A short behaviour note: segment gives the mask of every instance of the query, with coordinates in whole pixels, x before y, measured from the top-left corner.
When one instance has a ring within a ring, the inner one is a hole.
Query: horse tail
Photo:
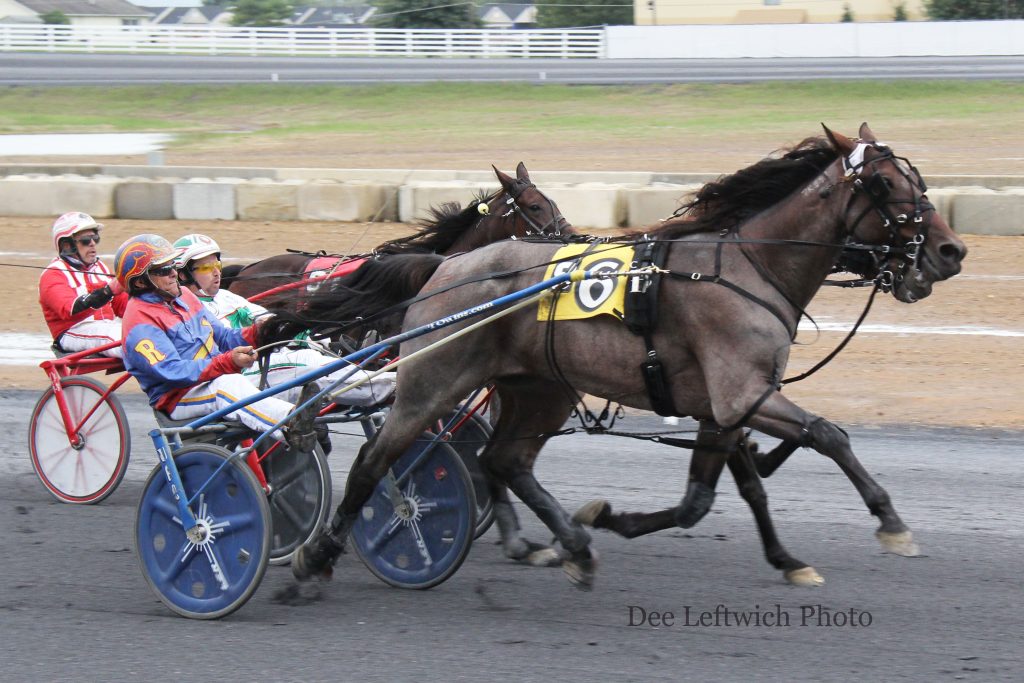
[[[236,264],[232,264],[224,267],[221,273],[221,288],[230,290],[231,285],[242,270],[248,266]]]
[[[417,295],[445,258],[435,254],[403,254],[384,256],[370,260],[348,275],[333,279],[314,293],[305,294],[298,306],[299,312],[279,311],[262,326],[261,343],[292,338],[303,331],[310,330],[318,337],[373,329],[389,331],[398,325],[404,315],[404,304]]]

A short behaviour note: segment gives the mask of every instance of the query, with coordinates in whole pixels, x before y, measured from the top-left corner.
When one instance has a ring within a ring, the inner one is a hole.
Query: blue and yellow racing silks
[[[124,362],[127,369],[137,379],[153,407],[170,412],[185,393],[195,385],[238,370],[230,358],[230,350],[238,346],[253,345],[255,338],[255,328],[232,329],[225,326],[189,291],[183,289],[179,297],[169,303],[151,291],[130,299],[123,318]]]

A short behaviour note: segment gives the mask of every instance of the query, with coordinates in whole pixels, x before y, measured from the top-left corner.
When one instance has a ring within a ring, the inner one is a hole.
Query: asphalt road
[[[741,82],[803,80],[985,79],[1024,80],[1024,56],[990,57],[917,57],[798,59],[661,60],[453,59],[266,57],[0,53],[0,85],[118,85],[172,83],[215,84],[276,82],[298,84],[412,83],[442,81],[490,82],[545,82],[567,84],[639,84],[705,82]]]
[[[287,568],[271,567],[255,596],[235,614],[218,622],[195,622],[175,616],[161,605],[142,577],[131,541],[140,486],[156,460],[144,436],[152,418],[137,395],[126,402],[135,440],[132,465],[122,486],[100,506],[76,507],[53,502],[30,470],[25,436],[34,393],[0,391],[0,411],[7,427],[0,437],[0,537],[6,550],[0,558],[0,649],[4,681],[306,680],[310,681],[505,680],[683,681],[1020,680],[1024,618],[1020,609],[1024,433],[944,429],[850,429],[855,448],[915,532],[925,556],[911,559],[882,554],[873,536],[875,525],[846,479],[831,462],[811,452],[800,452],[766,484],[780,537],[792,553],[815,566],[828,582],[819,589],[792,588],[763,560],[751,515],[725,474],[712,513],[694,529],[671,531],[629,541],[598,532],[593,542],[602,559],[596,589],[586,594],[572,588],[559,569],[532,569],[503,560],[493,530],[478,541],[455,577],[428,592],[391,589],[374,578],[353,555],[343,557],[332,583],[305,590],[306,604],[280,604],[274,595],[293,582]],[[571,510],[597,496],[609,498],[619,509],[650,510],[677,503],[685,479],[687,452],[634,440],[574,435],[553,439],[538,464],[538,478]],[[337,496],[358,439],[336,434],[332,462]],[[763,619],[783,626],[722,624],[722,610],[774,615]],[[620,427],[642,430],[661,425],[657,419],[630,417]],[[524,515],[524,526],[536,541],[546,537],[535,520]],[[651,613],[674,613],[672,625],[651,626]]]

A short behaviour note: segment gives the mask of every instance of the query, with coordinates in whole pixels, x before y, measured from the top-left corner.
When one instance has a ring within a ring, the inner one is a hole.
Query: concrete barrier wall
[[[391,221],[412,222],[430,217],[430,209],[449,201],[462,205],[499,187],[492,173],[454,172],[393,170],[364,171],[340,169],[279,169],[275,171],[219,176],[238,169],[210,169],[207,178],[187,175],[197,169],[165,168],[163,177],[138,174],[140,167],[125,167],[122,174],[42,174],[35,165],[31,174],[0,173],[0,215],[51,217],[70,210],[82,210],[98,218],[206,220],[286,220]],[[685,198],[701,186],[707,174],[681,174],[537,172],[531,175],[542,191],[557,203],[564,216],[580,230],[591,230],[653,226],[673,213]],[[1024,235],[1024,178],[954,177],[940,187],[931,176],[929,197],[956,231],[966,234]]]

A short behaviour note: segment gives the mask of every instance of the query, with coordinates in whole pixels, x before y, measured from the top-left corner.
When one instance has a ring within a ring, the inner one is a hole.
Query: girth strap
[[[624,321],[631,333],[643,337],[646,349],[646,358],[639,366],[653,410],[660,416],[678,416],[664,369],[655,348],[652,336],[657,325],[657,308],[661,274],[655,270],[644,274],[630,277],[625,297]],[[635,271],[653,266],[657,270],[663,267],[667,259],[670,241],[653,241],[646,239],[634,246],[634,260],[631,267]]]

